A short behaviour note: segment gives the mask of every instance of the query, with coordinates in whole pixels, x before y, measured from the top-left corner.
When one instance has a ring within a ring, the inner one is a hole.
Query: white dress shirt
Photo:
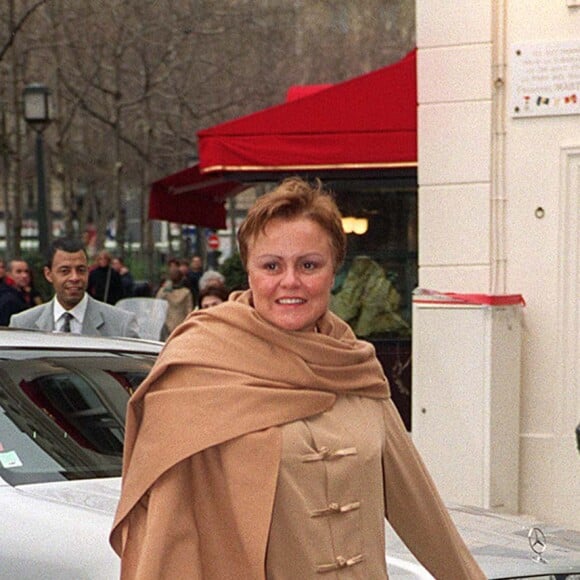
[[[67,310],[60,304],[56,296],[54,298],[53,311],[55,331],[61,331],[65,320],[63,316],[66,312],[70,313],[73,317],[70,322],[71,333],[82,334],[82,326],[88,303],[87,293],[86,292],[82,299],[74,308]]]

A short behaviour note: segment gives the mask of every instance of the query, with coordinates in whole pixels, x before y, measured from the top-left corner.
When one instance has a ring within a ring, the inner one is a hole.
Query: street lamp
[[[36,131],[36,160],[37,182],[38,201],[37,205],[38,217],[39,247],[40,253],[44,256],[48,250],[49,238],[47,200],[44,166],[44,147],[43,132],[50,123],[49,97],[50,93],[48,88],[39,84],[31,84],[26,86],[23,92],[24,113],[25,121]]]

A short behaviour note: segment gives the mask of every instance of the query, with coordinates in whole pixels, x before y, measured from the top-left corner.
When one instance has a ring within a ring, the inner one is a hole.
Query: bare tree
[[[62,214],[66,233],[82,233],[90,223],[97,225],[97,244],[104,244],[108,224],[115,223],[118,252],[125,251],[127,236],[125,220],[127,209],[135,200],[142,223],[140,237],[144,250],[151,256],[154,248],[151,225],[146,218],[150,182],[187,165],[197,154],[196,131],[283,101],[289,85],[340,81],[397,60],[414,45],[414,0],[365,0],[355,3],[338,0],[87,0],[20,0],[17,14],[14,0],[0,6],[0,25],[7,37],[0,36],[0,73],[4,81],[0,89],[0,147],[4,209],[9,218],[12,247],[19,248],[22,217],[19,203],[32,180],[23,150],[20,96],[23,87],[31,81],[42,82],[52,89],[55,114],[53,125],[46,134],[54,198],[51,211]]]
[[[27,22],[38,9],[41,6],[46,3],[47,0],[38,0],[27,8],[25,8],[23,13],[16,17],[14,0],[9,0],[8,7],[10,27],[9,26],[6,40],[0,46],[0,61],[2,61],[8,51],[12,46],[18,34],[25,26]]]

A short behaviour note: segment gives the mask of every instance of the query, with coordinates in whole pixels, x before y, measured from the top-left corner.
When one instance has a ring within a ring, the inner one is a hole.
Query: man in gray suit
[[[11,327],[70,332],[87,335],[138,337],[138,323],[134,314],[96,300],[89,296],[87,290],[89,271],[87,254],[81,241],[65,238],[60,238],[51,243],[47,263],[44,269],[44,275],[54,288],[56,296],[49,302],[12,316],[10,320]]]

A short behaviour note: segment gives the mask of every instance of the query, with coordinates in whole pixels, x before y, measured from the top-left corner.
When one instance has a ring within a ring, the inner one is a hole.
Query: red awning
[[[295,85],[290,87],[287,92],[286,97],[286,102],[309,96],[315,93],[333,86],[332,84],[318,84],[314,85]]]
[[[217,229],[224,229],[226,225],[226,212],[224,202],[227,197],[235,195],[249,186],[236,181],[226,180],[221,175],[209,176],[200,175],[199,166],[195,165],[156,181],[151,185],[149,208],[149,219],[164,220],[179,223],[190,224]]]
[[[417,166],[417,121],[416,52],[412,51],[402,61],[369,73],[243,117],[198,132],[200,165],[201,173],[306,170],[343,169],[373,169]]]
[[[287,102],[198,132],[200,161],[198,165],[168,176],[152,184],[150,196],[149,218],[192,224],[219,229],[226,227],[224,200],[250,186],[228,177],[228,173],[245,173],[249,176],[262,172],[345,170],[368,170],[413,167],[417,166],[417,119],[416,50],[397,63],[335,85],[313,85],[309,87],[292,87],[288,93]]]

